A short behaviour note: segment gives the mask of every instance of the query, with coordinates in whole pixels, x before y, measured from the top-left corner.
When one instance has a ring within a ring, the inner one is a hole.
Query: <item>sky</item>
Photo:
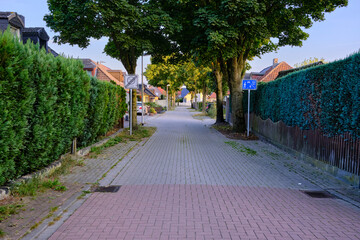
[[[360,50],[360,0],[350,0],[347,7],[337,9],[333,12],[326,15],[325,21],[319,22],[315,22],[311,28],[304,30],[310,35],[308,39],[304,41],[302,47],[282,47],[276,52],[265,54],[260,58],[256,58],[250,62],[251,67],[250,72],[258,72],[271,65],[274,58],[278,58],[279,62],[284,61],[293,66],[298,63],[302,62],[306,59],[313,58],[324,59],[329,62],[345,58],[350,55]],[[44,15],[48,13],[47,0],[0,0],[0,11],[5,11],[16,12],[25,17],[25,27],[44,27],[51,39],[55,34],[50,28],[46,27],[46,23],[43,20]],[[120,69],[126,71],[121,62],[108,56],[104,52],[104,48],[107,42],[106,37],[99,40],[92,40],[90,46],[84,49],[66,44],[59,45],[49,40],[49,46],[57,52],[75,58],[90,58],[95,61],[99,62],[112,69]],[[144,72],[150,61],[150,56],[144,56]],[[141,61],[139,57],[136,73],[141,75]]]

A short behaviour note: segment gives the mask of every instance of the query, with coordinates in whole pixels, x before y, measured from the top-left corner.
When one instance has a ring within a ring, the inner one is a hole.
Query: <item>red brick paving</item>
[[[50,239],[188,239],[337,239],[360,239],[360,210],[338,199],[320,199],[312,198],[297,190],[255,187],[230,186],[188,185],[125,185],[116,193],[95,193],[54,233]]]

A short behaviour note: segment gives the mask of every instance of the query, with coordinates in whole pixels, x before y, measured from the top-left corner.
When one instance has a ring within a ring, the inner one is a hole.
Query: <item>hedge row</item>
[[[5,30],[4,34],[0,34],[0,184],[43,167],[57,159],[63,154],[69,150],[73,138],[79,137],[83,144],[89,143],[112,127],[125,112],[125,92],[122,88],[110,83],[106,83],[90,78],[83,69],[83,65],[80,61],[59,56],[55,58],[43,50],[39,51],[39,46],[29,43],[24,45],[9,32]],[[92,128],[96,126],[96,131]]]
[[[270,118],[273,122],[282,121],[289,126],[298,126],[303,129],[319,129],[327,136],[341,135],[345,133],[351,133],[353,137],[360,138],[360,53],[357,53],[345,59],[293,73],[272,82],[258,85],[258,90],[252,92],[252,111],[263,119]],[[247,95],[244,98],[244,105],[247,104]]]

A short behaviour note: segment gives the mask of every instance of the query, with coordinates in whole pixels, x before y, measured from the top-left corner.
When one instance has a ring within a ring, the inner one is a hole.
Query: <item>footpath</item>
[[[102,192],[95,192],[84,194],[79,198],[80,192],[65,200],[56,213],[60,218],[50,225],[45,221],[23,239],[182,239],[360,239],[360,206],[357,200],[358,192],[339,180],[298,160],[269,144],[259,141],[245,141],[228,139],[211,127],[215,120],[205,118],[200,120],[192,117],[195,113],[184,107],[179,107],[174,111],[170,111],[158,116],[146,119],[146,125],[158,127],[156,133],[149,139],[140,143],[121,143],[108,149],[96,159],[86,159],[85,164],[80,170],[66,176],[64,180],[84,186],[95,182],[104,187]],[[325,190],[334,194],[333,197],[315,198],[305,192],[318,193]]]

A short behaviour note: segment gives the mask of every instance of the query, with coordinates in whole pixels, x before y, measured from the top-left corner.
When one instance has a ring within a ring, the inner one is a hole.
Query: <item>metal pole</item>
[[[169,106],[168,95],[168,86],[167,84],[167,88],[166,92],[167,96],[166,95],[167,105],[167,112],[169,110]]]
[[[141,92],[142,110],[142,120],[141,122],[143,126],[144,124],[144,90],[143,75],[143,54],[142,52],[141,61],[141,83],[142,87]]]
[[[249,137],[250,123],[249,124],[250,109],[250,90],[248,90],[248,109],[247,124],[247,137]]]
[[[130,107],[129,112],[130,116],[129,123],[129,127],[130,135],[132,135],[132,117],[133,113],[132,108],[132,99],[133,101],[132,96],[132,89],[130,89]]]

